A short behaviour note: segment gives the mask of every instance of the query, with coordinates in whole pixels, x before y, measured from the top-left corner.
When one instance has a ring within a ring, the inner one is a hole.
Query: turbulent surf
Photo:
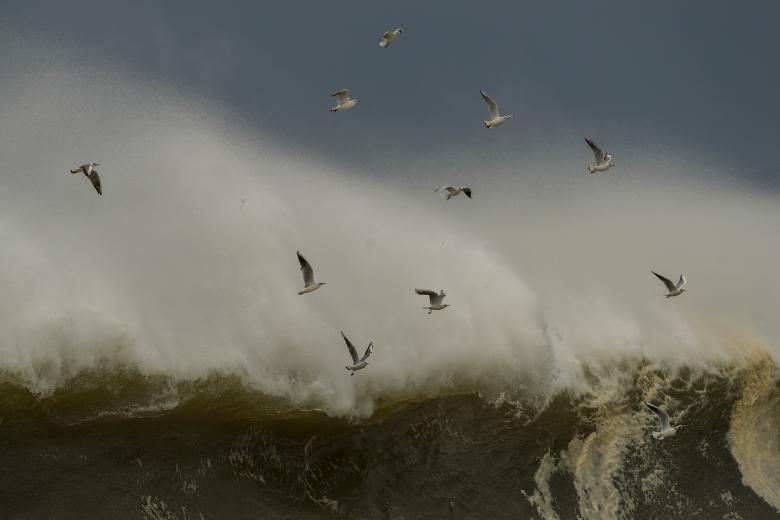
[[[5,518],[67,518],[75,503],[82,518],[198,519],[203,518],[542,518],[546,519],[773,518],[778,514],[778,487],[780,395],[774,362],[758,354],[740,366],[713,366],[704,371],[685,368],[670,371],[641,360],[616,365],[601,373],[587,373],[592,389],[581,394],[561,392],[544,399],[521,392],[457,393],[383,404],[369,419],[335,418],[321,411],[300,409],[256,391],[234,374],[215,374],[199,380],[177,380],[164,376],[144,375],[130,367],[91,370],[75,375],[49,396],[34,395],[25,385],[7,379],[0,387],[0,458],[4,463],[2,497]],[[658,442],[649,435],[657,420],[640,405],[645,399],[660,400],[686,429],[672,439]]]

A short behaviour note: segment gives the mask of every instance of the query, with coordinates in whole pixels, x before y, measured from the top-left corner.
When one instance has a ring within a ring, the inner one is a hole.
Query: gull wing
[[[658,407],[649,403],[645,403],[647,407],[653,411],[658,416],[659,420],[660,430],[663,431],[669,429],[670,424],[669,423],[669,416],[665,411]]]
[[[438,295],[435,291],[424,289],[415,289],[416,294],[421,295],[425,295],[429,297],[431,305],[435,304],[436,303],[436,299],[439,298],[439,293]]]
[[[428,295],[431,305],[436,305],[440,304],[446,295],[446,292],[442,290],[441,293],[437,293],[434,291],[426,289],[415,289],[415,292],[420,295]]]
[[[314,284],[314,279],[313,270],[311,266],[307,260],[301,255],[300,251],[298,251],[297,256],[300,264],[300,268],[302,272],[305,285],[307,287]]]
[[[382,38],[387,39],[391,37],[395,31],[385,31],[387,32],[383,33]]]
[[[347,102],[349,98],[349,89],[342,89],[332,93],[331,96],[337,96],[337,101],[339,105],[343,104]]]
[[[480,93],[487,104],[489,109],[491,120],[496,118],[499,116],[498,107],[495,101],[486,93],[482,90],[480,90]]]
[[[102,195],[102,186],[100,178],[97,171],[93,169],[87,176],[91,182],[93,186],[99,195]]]
[[[363,362],[367,360],[372,353],[373,351],[373,342],[370,342],[363,356],[360,360],[360,362]]]
[[[678,290],[684,286],[687,282],[687,280],[684,275],[681,274],[680,278],[676,285],[675,284],[675,289]]]
[[[670,293],[676,290],[675,285],[672,281],[657,273],[653,271],[651,271],[652,273],[662,281]]]
[[[601,148],[597,145],[589,138],[585,138],[585,140],[592,150],[597,164],[603,164],[605,160],[605,155]]]
[[[341,334],[346,344],[353,361],[353,365],[359,364],[360,360],[356,350],[354,346],[341,330]]]
[[[471,188],[465,187],[460,190],[470,199],[472,198],[472,192]]]
[[[442,196],[446,196],[447,194],[451,195],[458,191],[457,190],[457,189],[452,186],[445,186],[434,190],[434,193],[441,191],[445,192],[447,193],[442,193]]]

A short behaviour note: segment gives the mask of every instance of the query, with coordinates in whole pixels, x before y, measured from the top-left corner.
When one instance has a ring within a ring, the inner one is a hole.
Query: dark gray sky
[[[4,0],[0,30],[21,48],[26,44],[67,50],[88,63],[110,63],[128,69],[141,80],[183,86],[205,101],[240,113],[249,124],[304,152],[324,154],[367,171],[386,165],[391,155],[400,171],[409,158],[445,156],[453,150],[486,158],[495,153],[525,154],[535,147],[584,147],[583,135],[592,136],[626,163],[626,150],[658,145],[725,163],[735,176],[757,183],[778,186],[777,147],[780,131],[780,75],[778,64],[780,4],[773,2],[690,1],[686,2],[564,1],[551,2],[479,1],[232,1],[75,0],[71,1]],[[488,132],[481,124],[487,113],[478,91],[482,87],[494,96],[503,110],[516,116],[508,125]],[[330,114],[330,91],[346,87],[363,102],[357,111]],[[388,50],[377,47],[379,34],[398,25],[407,30]],[[27,54],[8,52],[0,60],[4,67],[24,68]]]

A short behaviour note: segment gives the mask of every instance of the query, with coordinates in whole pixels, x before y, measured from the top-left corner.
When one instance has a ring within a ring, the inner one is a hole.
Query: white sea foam
[[[647,358],[662,364],[695,364],[741,357],[735,338],[747,336],[767,344],[770,357],[777,358],[773,295],[780,293],[780,277],[771,276],[780,258],[780,246],[772,240],[780,210],[770,197],[723,186],[662,167],[658,154],[642,155],[609,177],[580,175],[588,151],[565,151],[551,167],[543,163],[547,150],[492,175],[474,174],[475,199],[450,205],[430,194],[429,186],[440,184],[446,173],[410,158],[420,178],[405,184],[340,168],[299,152],[294,144],[256,134],[215,107],[206,108],[182,93],[136,83],[120,72],[97,74],[78,65],[63,64],[2,79],[0,155],[0,238],[5,247],[0,263],[0,369],[26,377],[39,390],[49,390],[80,369],[104,362],[130,363],[145,371],[195,378],[214,370],[239,373],[261,391],[336,414],[369,415],[377,399],[432,394],[466,386],[519,385],[541,391],[590,389],[582,367],[603,367],[621,360]],[[343,330],[359,344],[376,343],[372,366],[353,378],[345,377],[346,352],[337,331]],[[690,291],[674,301],[665,300],[649,269],[688,274]],[[328,286],[311,295],[296,296],[301,281],[294,253],[301,248]],[[450,309],[426,316],[413,287],[446,288]],[[83,177],[67,174],[69,167],[90,160],[100,161],[105,196],[97,197]],[[465,157],[459,170],[447,173],[450,183],[479,167]],[[660,181],[677,175],[673,197]]]
[[[776,470],[780,464],[780,399],[777,389],[777,366],[763,354],[759,353],[753,364],[746,369],[743,377],[740,397],[733,407],[727,437],[731,453],[739,466],[743,483],[751,488],[768,503],[780,512],[780,473]]]

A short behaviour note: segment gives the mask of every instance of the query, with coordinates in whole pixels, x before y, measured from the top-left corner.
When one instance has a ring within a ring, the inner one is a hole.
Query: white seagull
[[[398,28],[392,31],[388,31],[383,34],[379,43],[379,46],[383,48],[388,47],[390,43],[400,37],[401,33],[403,33],[403,28]]]
[[[421,308],[427,309],[429,315],[435,310],[442,310],[450,305],[441,303],[446,295],[446,292],[442,289],[439,294],[434,291],[426,289],[415,289],[416,294],[421,295],[427,295],[429,298],[430,306]]]
[[[608,153],[604,153],[599,146],[594,143],[590,138],[584,138],[592,150],[594,154],[596,164],[593,166],[588,165],[588,169],[590,173],[594,173],[606,171],[615,165],[611,163],[612,155]]]
[[[342,89],[332,93],[331,96],[337,97],[337,105],[329,110],[332,112],[335,112],[349,109],[354,107],[358,104],[359,100],[349,98],[349,89]]]
[[[323,282],[315,283],[314,278],[313,269],[307,260],[302,255],[298,250],[297,255],[300,264],[300,268],[302,272],[305,286],[302,290],[296,294],[300,295],[312,292],[318,289],[327,283]]]
[[[508,119],[514,116],[510,115],[502,116],[499,113],[498,107],[495,101],[486,93],[482,90],[479,91],[488,106],[491,119],[487,121],[483,121],[486,128],[490,128],[501,125]]]
[[[680,278],[676,284],[670,280],[659,274],[651,270],[652,273],[662,281],[668,290],[668,294],[665,295],[666,298],[674,297],[679,295],[686,291],[683,287],[688,282],[684,275],[681,274]]]
[[[645,403],[647,407],[653,411],[659,417],[659,425],[660,431],[653,431],[652,436],[657,439],[661,440],[661,439],[675,435],[677,430],[682,427],[682,425],[678,425],[671,427],[669,423],[669,416],[665,411],[658,407],[649,403]]]
[[[434,190],[434,193],[441,191],[442,196],[447,200],[458,195],[462,192],[470,199],[472,198],[472,192],[471,188],[467,187],[460,187],[447,186]]]
[[[95,167],[99,165],[99,163],[91,162],[70,170],[70,174],[75,174],[81,172],[83,172],[87,178],[88,178],[99,195],[102,195],[102,186],[100,178],[97,171]]]
[[[352,366],[346,366],[345,368],[351,372],[350,376],[353,376],[355,372],[364,368],[370,363],[366,361],[372,353],[373,349],[373,342],[370,342],[362,358],[359,358],[356,350],[354,346],[341,330],[341,335],[345,341],[353,362]]]

